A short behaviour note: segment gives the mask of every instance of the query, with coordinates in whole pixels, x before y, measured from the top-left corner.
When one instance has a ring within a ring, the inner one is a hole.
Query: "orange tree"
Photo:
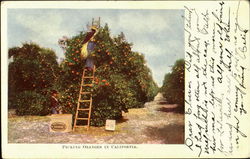
[[[169,103],[173,103],[178,104],[182,111],[184,111],[184,67],[185,63],[183,59],[178,59],[180,60],[177,60],[172,68],[171,72],[165,75],[164,82],[163,80],[163,85],[160,90],[163,94],[163,95]]]
[[[9,95],[8,102],[9,108],[17,108],[17,115],[38,115],[47,114],[49,110],[48,96],[51,89],[54,89],[59,71],[58,64],[56,60],[56,56],[54,51],[50,49],[42,48],[38,45],[33,43],[25,43],[20,47],[14,47],[9,49],[9,58],[13,57],[13,61],[9,63],[8,71],[9,69],[8,77]]]
[[[123,111],[127,112],[129,108],[136,108],[143,107],[144,103],[153,99],[157,92],[157,86],[153,80],[150,70],[146,65],[146,62],[144,56],[131,50],[132,45],[126,41],[123,33],[122,33],[114,38],[111,38],[109,29],[107,23],[105,26],[100,28],[98,33],[95,37],[96,46],[94,51],[91,55],[94,59],[96,67],[94,85],[91,89],[93,90],[93,107],[92,112],[91,125],[100,126],[104,125],[106,119],[117,119],[121,117]],[[82,72],[85,64],[84,60],[80,60],[81,45],[86,33],[80,32],[78,35],[66,40],[65,55],[65,59],[61,64],[62,69],[60,79],[60,89],[62,100],[64,104],[64,111],[74,113],[77,103]]]

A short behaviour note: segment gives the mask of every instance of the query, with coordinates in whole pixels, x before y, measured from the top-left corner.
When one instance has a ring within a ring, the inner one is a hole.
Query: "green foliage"
[[[81,60],[80,55],[82,42],[87,34],[81,31],[78,35],[66,40],[65,51],[65,59],[59,66],[56,60],[56,55],[52,50],[43,48],[36,44],[32,43],[26,43],[21,47],[16,47],[9,49],[9,57],[13,57],[13,62],[9,63],[9,107],[17,108],[17,115],[45,115],[49,113],[50,104],[49,101],[49,93],[51,89],[55,89],[59,91],[60,99],[63,107],[64,113],[70,113],[74,114],[76,109],[79,92],[82,73],[85,64],[85,60]],[[117,119],[121,117],[123,111],[127,112],[129,108],[138,108],[143,107],[144,103],[153,99],[158,90],[156,83],[153,80],[150,69],[146,66],[146,62],[143,55],[137,52],[131,51],[132,45],[126,41],[123,33],[115,37],[111,37],[109,29],[107,25],[100,28],[98,33],[95,38],[97,46],[91,56],[95,60],[96,70],[94,82],[94,86],[85,91],[93,91],[93,103],[91,125],[100,126],[104,125],[105,119]],[[86,99],[90,97],[85,96]]]
[[[41,98],[45,97],[48,92],[56,86],[57,78],[59,70],[58,64],[56,60],[56,56],[54,51],[50,50],[51,49],[42,48],[38,45],[33,43],[26,43],[19,47],[9,48],[9,57],[13,57],[13,62],[9,63],[8,83],[9,89],[9,98],[8,100],[9,108],[27,108],[29,103],[22,103],[26,105],[21,107],[20,103],[25,99],[28,99],[27,97],[24,97],[24,95],[32,95],[32,93],[36,94],[37,93],[41,95]],[[30,113],[29,115],[33,115],[41,111],[38,105],[37,108],[40,110],[35,111],[29,111],[32,109],[36,108],[33,106],[34,108],[28,109],[26,113],[23,112],[26,110],[20,110],[21,114],[25,114]],[[40,101],[36,98],[38,101],[31,101],[34,103],[39,103]],[[25,93],[27,91],[31,94]],[[17,102],[17,101],[19,101],[19,106]],[[25,98],[21,100],[20,98]],[[49,107],[49,105],[46,106]]]
[[[153,99],[157,92],[157,86],[154,82],[150,71],[146,64],[145,57],[141,54],[131,50],[132,45],[126,41],[123,33],[114,38],[111,38],[108,26],[106,24],[105,27],[101,27],[95,38],[96,44],[95,50],[91,55],[95,62],[96,70],[94,83],[93,92],[93,107],[91,125],[102,126],[106,119],[116,119],[121,117],[122,111],[126,111],[130,108],[136,108],[143,107],[143,104],[148,101]],[[62,69],[60,81],[61,81],[60,90],[64,106],[64,110],[74,113],[77,102],[82,72],[85,64],[85,60],[80,60],[80,54],[83,40],[84,40],[85,35],[82,31],[80,34],[66,41],[67,45],[65,52],[65,56],[66,58],[61,65]]]
[[[48,102],[48,98],[45,96],[39,93],[37,93],[33,91],[24,91],[16,95],[15,101],[16,103],[16,110],[17,115],[44,115],[49,113],[49,109],[48,107],[49,103]]]
[[[172,72],[165,75],[164,82],[163,80],[163,85],[160,90],[163,94],[163,95],[169,103],[175,103],[179,105],[179,107],[184,107],[184,68],[184,64],[185,64],[183,59],[179,59],[181,60],[177,60],[172,68]],[[184,112],[184,109],[183,110]]]

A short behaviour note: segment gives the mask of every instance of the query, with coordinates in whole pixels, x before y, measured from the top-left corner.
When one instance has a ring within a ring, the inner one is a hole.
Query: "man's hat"
[[[97,26],[91,26],[91,30],[93,30],[97,31],[98,30]]]

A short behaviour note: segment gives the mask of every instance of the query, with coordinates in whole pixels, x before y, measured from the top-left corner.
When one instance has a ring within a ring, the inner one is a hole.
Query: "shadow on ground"
[[[147,136],[151,136],[150,137],[155,139],[156,140],[162,140],[163,142],[163,144],[184,144],[184,125],[170,124],[171,125],[167,125],[161,128],[155,127],[150,126],[146,128],[145,132]]]
[[[184,113],[184,107],[169,107],[171,108],[165,107],[160,107],[162,108],[158,108],[157,111],[168,112],[170,112],[182,114]]]
[[[168,102],[164,101],[160,101],[158,102],[157,103],[157,104],[162,105],[168,104]]]
[[[123,123],[128,121],[130,119],[127,119],[123,117],[121,119],[117,119],[116,122],[117,123]]]

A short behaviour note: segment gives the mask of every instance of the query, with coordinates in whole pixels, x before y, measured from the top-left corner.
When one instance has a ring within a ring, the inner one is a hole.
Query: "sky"
[[[164,78],[165,74],[171,71],[171,67],[177,59],[184,58],[184,21],[182,17],[184,14],[184,10],[179,10],[131,9],[72,9],[8,9],[8,20],[7,24],[8,34],[8,48],[16,46],[22,46],[22,43],[27,42],[34,42],[38,44],[42,47],[50,48],[55,51],[59,59],[64,57],[62,49],[58,46],[58,39],[64,36],[71,37],[76,35],[81,31],[87,30],[86,26],[87,22],[91,23],[92,18],[96,18],[101,17],[101,25],[104,26],[106,22],[110,29],[112,37],[124,32],[127,42],[133,43],[132,51],[137,51],[145,55],[148,67],[151,69],[153,77],[158,86],[161,86]]]

